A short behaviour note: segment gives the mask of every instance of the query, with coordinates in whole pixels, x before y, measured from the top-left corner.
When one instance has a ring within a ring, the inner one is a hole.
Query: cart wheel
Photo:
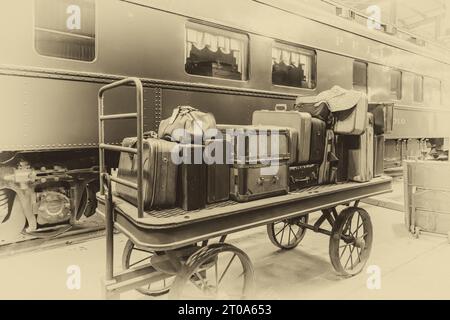
[[[353,276],[361,272],[365,265],[369,257],[371,249],[373,236],[372,224],[369,214],[364,209],[355,207],[350,207],[343,210],[338,216],[332,229],[332,233],[330,238],[329,253],[332,265],[339,275],[347,277]]]
[[[155,255],[155,252],[141,248],[137,248],[134,243],[130,240],[128,240],[125,246],[122,257],[122,266],[124,270],[143,265],[149,263],[151,258]],[[152,283],[136,289],[139,292],[145,295],[154,296],[154,297],[166,294],[169,290],[174,278],[174,276],[158,281]]]
[[[248,256],[241,250],[231,245],[223,243],[215,243],[201,248],[189,257],[181,272],[176,276],[169,294],[169,299],[243,299],[249,296],[253,283],[253,277],[254,273],[252,264]]]
[[[267,231],[270,241],[276,246],[284,250],[290,250],[295,248],[301,242],[305,235],[307,229],[300,226],[299,222],[307,224],[309,215],[303,215],[305,216],[298,217],[291,219],[284,220],[279,222],[273,223],[267,225]]]

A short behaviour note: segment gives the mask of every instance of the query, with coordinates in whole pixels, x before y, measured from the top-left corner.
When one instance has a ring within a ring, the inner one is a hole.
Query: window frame
[[[94,46],[95,54],[93,60],[83,60],[47,55],[39,52],[36,47],[36,27],[37,29],[36,22],[36,0],[32,0],[33,4],[32,5],[32,49],[38,56],[46,58],[67,61],[89,64],[97,63],[98,55],[98,9],[97,0],[93,0],[94,6],[94,15],[95,19],[94,24],[94,34],[95,32],[94,41]]]
[[[184,26],[184,57],[183,70],[184,74],[190,77],[196,77],[206,79],[214,79],[214,81],[230,81],[244,83],[248,83],[251,78],[250,48],[251,40],[250,36],[246,31],[234,29],[219,25],[204,23],[204,21],[197,21],[187,20]],[[242,36],[246,41],[246,51],[244,56],[246,60],[246,64],[245,75],[244,79],[239,80],[233,79],[194,74],[188,73],[186,70],[187,54],[186,50],[187,40],[187,34],[186,30],[189,28],[195,29],[197,26],[198,30],[206,30],[215,29],[219,31],[223,31],[224,33],[235,34]]]
[[[424,79],[424,103],[427,104],[433,104],[433,101],[430,100],[430,97],[427,97],[425,94],[425,82],[427,79],[440,84],[439,85],[437,88],[439,89],[439,98],[438,103],[439,101],[439,107],[443,105],[443,81],[440,79],[432,77],[429,77],[425,76]]]
[[[425,77],[422,75],[418,74],[414,74],[413,91],[413,100],[416,104],[417,103],[423,104],[425,101],[425,94],[424,89],[425,89],[424,85],[425,81]],[[417,79],[421,79],[421,100],[417,100],[416,91],[416,81]]]
[[[399,69],[395,68],[390,68],[389,73],[390,71],[390,76],[389,89],[391,98],[392,98],[397,101],[401,101],[403,98],[403,79],[404,79],[403,75],[403,71]],[[396,94],[393,90],[392,92],[392,76],[393,72],[398,72],[400,76],[400,81],[398,82],[400,86],[397,93]],[[395,98],[394,96],[395,94]]]
[[[281,46],[297,49],[309,51],[313,53],[313,56],[311,70],[311,79],[315,79],[313,88],[306,88],[294,86],[289,86],[277,84],[273,83],[272,78],[272,71],[270,71],[270,81],[271,85],[276,87],[285,88],[296,90],[306,90],[315,91],[318,86],[318,79],[317,56],[317,49],[298,44],[291,43],[279,40],[273,40],[271,48],[271,60],[272,58],[272,51],[276,46],[277,44]],[[272,65],[271,68],[272,70]]]
[[[355,85],[359,87],[359,85],[356,85],[355,82],[355,78],[354,74],[355,70],[355,64],[360,64],[365,66],[366,67],[365,71],[366,71],[365,83],[366,81],[365,88],[365,93],[368,94],[369,88],[369,63],[365,61],[361,60],[354,59],[352,65],[352,88],[355,89]]]

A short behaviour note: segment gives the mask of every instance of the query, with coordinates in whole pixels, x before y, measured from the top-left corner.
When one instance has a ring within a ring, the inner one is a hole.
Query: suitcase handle
[[[308,177],[301,179],[297,179],[292,177],[292,182],[294,183],[305,182],[309,182],[310,180],[310,178]]]
[[[287,104],[276,104],[275,107],[275,111],[287,111],[288,107],[287,108]]]
[[[266,180],[267,182],[266,178],[262,177],[259,177],[257,183],[259,185],[263,185]],[[273,176],[271,180],[272,183],[275,184],[279,181],[280,178],[277,176]]]

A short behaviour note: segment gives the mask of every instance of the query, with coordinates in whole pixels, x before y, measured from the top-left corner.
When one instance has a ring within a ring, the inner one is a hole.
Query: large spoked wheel
[[[298,246],[304,237],[307,229],[299,225],[300,223],[307,224],[309,215],[305,215],[303,216],[294,218],[281,221],[267,225],[267,231],[270,241],[276,246],[284,250],[289,250],[293,249]]]
[[[247,298],[252,289],[254,273],[252,264],[248,256],[241,250],[231,245],[223,243],[217,243],[203,247],[189,257],[180,273],[176,277],[169,294],[169,299],[243,299]]]
[[[134,243],[130,240],[128,240],[125,246],[122,257],[122,266],[124,270],[138,267],[150,263],[151,258],[155,255],[155,252],[148,250],[144,248],[140,248],[136,247]],[[174,279],[174,276],[148,284],[142,287],[135,289],[142,294],[155,297],[163,295],[169,292],[170,287]]]
[[[369,214],[364,209],[356,207],[350,207],[343,210],[339,215],[336,220],[332,230],[332,234],[330,238],[329,252],[332,265],[339,275],[346,277],[354,276],[362,271],[370,255],[373,237],[373,232],[371,220]]]

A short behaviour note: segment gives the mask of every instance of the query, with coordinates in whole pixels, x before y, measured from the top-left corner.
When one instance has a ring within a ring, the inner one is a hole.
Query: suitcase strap
[[[154,161],[153,172],[153,182],[151,196],[150,208],[153,208],[155,201],[156,193],[157,181],[158,155],[159,149],[158,147],[160,143],[161,142],[157,140],[154,142],[156,142],[154,146],[154,156],[153,163]]]

